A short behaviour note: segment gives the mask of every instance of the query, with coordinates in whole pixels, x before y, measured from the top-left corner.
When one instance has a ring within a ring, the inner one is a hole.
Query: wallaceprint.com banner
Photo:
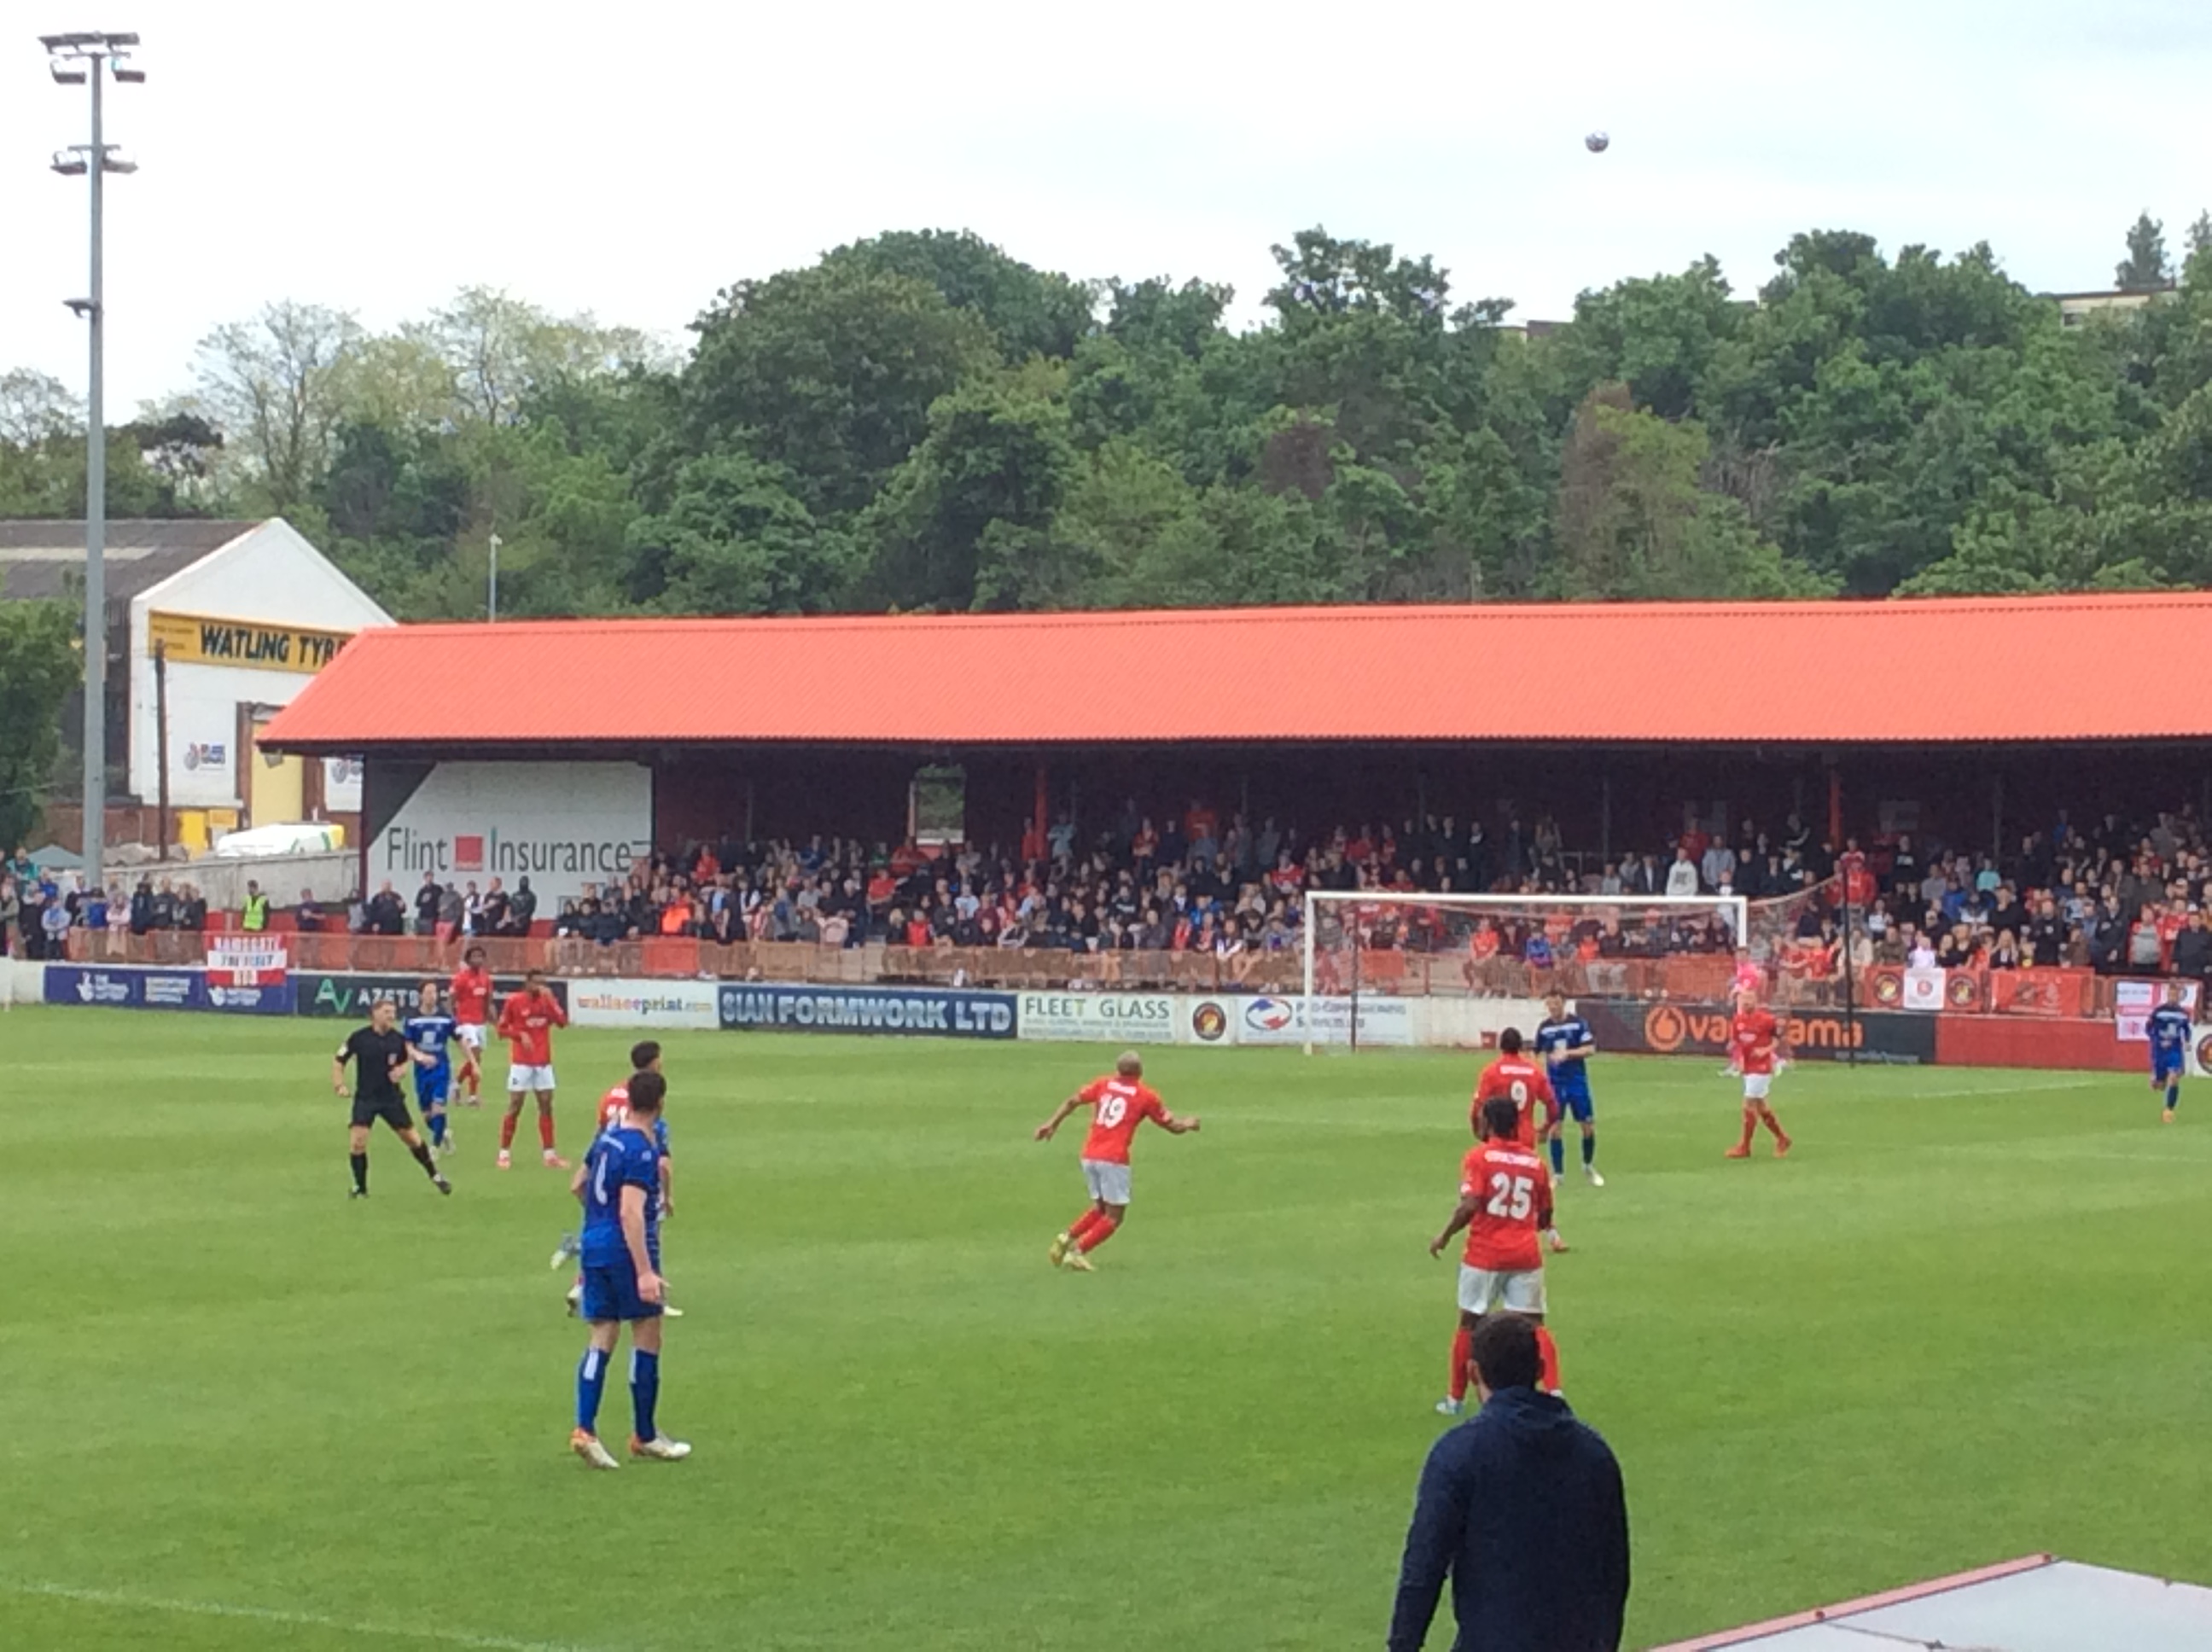
[[[366,1019],[374,1003],[386,999],[404,1009],[414,1005],[422,981],[431,978],[441,987],[441,1001],[450,1007],[450,981],[445,976],[394,973],[387,974],[300,974],[290,978],[295,992],[295,1012],[311,1017]],[[523,987],[520,976],[502,976],[495,978],[495,1011],[499,999]],[[545,984],[565,1009],[569,1004],[569,982],[553,979]]]
[[[723,1029],[921,1036],[1012,1040],[1017,1035],[1018,1011],[1017,996],[1007,993],[744,984],[722,985],[719,997],[720,1022]]]
[[[713,981],[672,980],[577,979],[569,984],[567,1006],[573,1023],[577,1026],[645,1029],[714,1029],[720,1026],[718,987]]]
[[[1803,1009],[1777,1013],[1781,1032],[1796,1059],[1833,1060],[1854,1058],[1863,1062],[1917,1065],[1932,1064],[1936,1057],[1937,1017],[1905,1012],[1860,1011],[1847,1023],[1842,1011]],[[1682,1054],[1718,1058],[1727,1054],[1731,1021],[1729,1011],[1719,1005],[1686,1005],[1582,997],[1576,1001],[1601,1050],[1643,1054]]]

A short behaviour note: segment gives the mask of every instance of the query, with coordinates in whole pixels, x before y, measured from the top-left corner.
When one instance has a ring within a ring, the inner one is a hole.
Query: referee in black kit
[[[356,1029],[336,1052],[332,1072],[333,1090],[341,1098],[348,1095],[344,1066],[350,1059],[357,1066],[349,1133],[349,1151],[353,1185],[349,1197],[359,1199],[368,1194],[368,1146],[372,1127],[380,1118],[398,1134],[441,1194],[453,1192],[451,1183],[440,1173],[410,1114],[398,1080],[415,1056],[403,1034],[395,1027],[396,1006],[389,999],[380,999],[372,1006],[370,1024]]]

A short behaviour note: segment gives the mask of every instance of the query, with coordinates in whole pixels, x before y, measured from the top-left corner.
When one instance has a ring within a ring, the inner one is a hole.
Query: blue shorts
[[[416,1094],[418,1106],[427,1108],[434,1104],[442,1104],[447,1100],[451,1085],[452,1073],[449,1066],[433,1069],[418,1067],[416,1077]]]
[[[1560,1109],[1571,1115],[1577,1123],[1589,1123],[1594,1118],[1594,1103],[1586,1085],[1564,1086],[1554,1082],[1553,1090],[1558,1106],[1553,1114],[1553,1120],[1557,1121]]]
[[[582,1270],[583,1288],[580,1307],[580,1316],[587,1321],[633,1321],[660,1316],[661,1306],[645,1302],[639,1294],[635,1272],[629,1257],[625,1254],[617,1262],[605,1266],[586,1265]]]
[[[2170,1057],[2154,1058],[2153,1068],[2153,1084],[2159,1084],[2179,1081],[2185,1076],[2186,1060],[2185,1055],[2178,1054]]]

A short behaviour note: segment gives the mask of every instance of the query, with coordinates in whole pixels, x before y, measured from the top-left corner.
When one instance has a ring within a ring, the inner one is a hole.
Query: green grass
[[[1152,1078],[1206,1132],[1139,1141],[1135,1216],[1088,1278],[1048,1272],[1042,1246],[1081,1204],[1074,1136],[1040,1147],[1029,1130],[1105,1053],[1076,1048],[702,1035],[668,1040],[680,1192],[666,1261],[689,1316],[670,1329],[663,1412],[695,1459],[592,1476],[564,1451],[579,1339],[545,1256],[572,1215],[561,1179],[534,1166],[495,1175],[489,1119],[466,1115],[447,1201],[380,1135],[368,1202],[345,1201],[342,1114],[325,1084],[337,1026],[32,1009],[1,1018],[0,1378],[0,1644],[11,1648],[1170,1649],[1336,1649],[1378,1643],[1453,1318],[1451,1268],[1423,1250],[1452,1199],[1472,1061],[1441,1054],[1306,1060],[1291,1052],[1159,1051]],[[2118,1076],[1796,1068],[1776,1098],[1801,1147],[1788,1163],[1723,1163],[1736,1109],[1712,1062],[1612,1060],[1596,1072],[1607,1189],[1567,1188],[1551,1293],[1570,1394],[1624,1460],[1635,1540],[1634,1645],[2039,1550],[2212,1582],[2202,1538],[2212,1406],[2212,1110],[2163,1130],[2141,1081]],[[570,1033],[561,1045],[566,1143],[621,1064],[622,1035]],[[628,1413],[619,1382],[608,1391],[607,1432]]]

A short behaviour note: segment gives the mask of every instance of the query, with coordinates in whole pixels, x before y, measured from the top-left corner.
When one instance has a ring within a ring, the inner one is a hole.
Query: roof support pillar
[[[1841,775],[1836,757],[1831,753],[1826,760],[1827,794],[1827,840],[1840,848],[1844,838],[1843,827],[1844,808]]]

